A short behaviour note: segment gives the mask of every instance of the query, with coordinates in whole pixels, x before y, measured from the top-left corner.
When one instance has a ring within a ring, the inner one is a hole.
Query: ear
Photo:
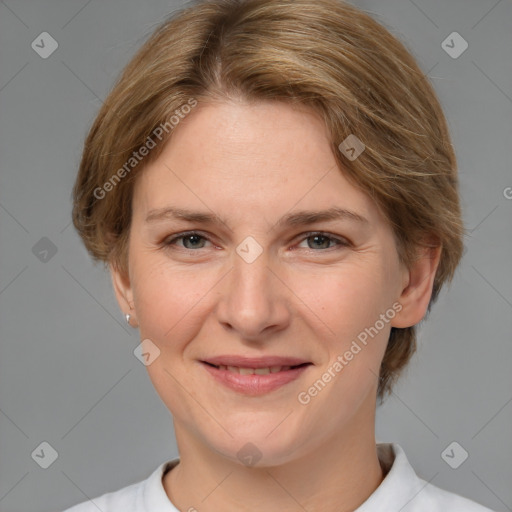
[[[403,288],[398,301],[402,306],[401,310],[394,318],[391,323],[392,327],[403,328],[410,327],[420,322],[425,316],[432,293],[435,275],[439,264],[442,248],[440,244],[428,244],[425,246],[419,246],[416,259],[411,265],[409,269],[404,269],[404,275]]]
[[[128,272],[123,272],[118,266],[111,262],[109,264],[109,269],[111,274],[112,282],[117,301],[123,314],[130,314],[130,319],[129,323],[133,328],[138,326],[136,318],[133,297],[133,293]]]

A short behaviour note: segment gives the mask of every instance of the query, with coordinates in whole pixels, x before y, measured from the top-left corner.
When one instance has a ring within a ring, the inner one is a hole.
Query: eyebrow
[[[325,221],[346,220],[353,221],[363,224],[369,224],[368,220],[361,215],[353,211],[338,207],[333,207],[326,210],[304,210],[290,213],[284,216],[275,223],[275,227],[290,226],[300,226],[312,224]],[[217,225],[218,224],[228,225],[224,220],[215,214],[172,207],[162,208],[151,210],[144,221],[148,223],[169,219],[177,219],[187,221],[193,223]]]

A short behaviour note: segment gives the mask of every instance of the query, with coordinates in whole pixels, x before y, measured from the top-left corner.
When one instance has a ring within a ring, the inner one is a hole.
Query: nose
[[[293,295],[283,278],[279,274],[278,266],[272,264],[267,256],[268,252],[264,251],[254,262],[249,263],[237,254],[234,257],[233,267],[222,283],[220,293],[221,295],[216,310],[217,318],[224,328],[237,334],[240,339],[255,343],[264,341],[272,334],[286,328],[290,321],[290,296]]]

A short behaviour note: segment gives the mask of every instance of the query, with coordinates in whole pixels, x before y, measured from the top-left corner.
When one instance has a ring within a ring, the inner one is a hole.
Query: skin
[[[416,325],[425,316],[440,255],[439,248],[421,253],[411,269],[400,264],[390,225],[370,197],[352,185],[336,166],[325,125],[315,113],[283,103],[201,102],[175,129],[162,154],[144,169],[135,186],[127,275],[111,266],[114,290],[122,312],[132,314],[132,326],[140,328],[140,340],[151,339],[161,353],[146,369],[156,390],[172,414],[180,458],[180,464],[162,478],[169,499],[179,510],[218,511],[351,511],[361,505],[380,484],[384,476],[378,460],[374,432],[378,372],[391,328]],[[220,354],[296,356],[314,363],[296,380],[263,396],[246,396],[221,385],[206,372],[199,360]],[[308,389],[363,331],[398,301],[403,308],[306,406],[298,401],[297,394]],[[332,206],[342,207],[367,218],[367,224],[344,219],[305,226],[275,226],[282,215],[300,210],[326,209]],[[213,225],[169,219],[144,223],[149,210],[171,206],[213,213],[225,220],[225,224]],[[253,263],[247,263],[235,250],[247,236],[252,236],[264,251]],[[236,454],[249,441],[262,453],[259,462],[251,468],[243,464]],[[191,229],[207,238],[182,238],[167,246],[164,241]],[[315,239],[308,231],[320,231],[333,238]],[[349,241],[349,245],[337,245],[336,239]]]

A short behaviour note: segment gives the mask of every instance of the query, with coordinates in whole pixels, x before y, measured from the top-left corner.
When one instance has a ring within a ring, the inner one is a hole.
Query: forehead
[[[330,150],[329,139],[326,127],[317,114],[303,107],[275,101],[251,103],[236,102],[231,101],[201,104],[177,126],[173,134],[169,149],[175,156],[180,146],[188,163],[200,165],[208,164],[222,170],[231,171],[235,164],[242,170],[253,171],[258,177],[295,167],[310,167],[314,159],[318,168],[323,168],[334,163]]]
[[[242,103],[229,102],[200,104],[174,128],[172,135],[159,157],[145,168],[135,188],[134,201],[134,213],[140,217],[155,209],[164,207],[169,203],[179,207],[204,210],[212,209],[216,214],[220,208],[248,216],[260,211],[283,213],[292,209],[316,209],[336,206],[356,211],[366,217],[378,216],[376,206],[368,196],[349,182],[340,170],[333,154],[328,132],[321,118],[311,111],[280,102]]]

